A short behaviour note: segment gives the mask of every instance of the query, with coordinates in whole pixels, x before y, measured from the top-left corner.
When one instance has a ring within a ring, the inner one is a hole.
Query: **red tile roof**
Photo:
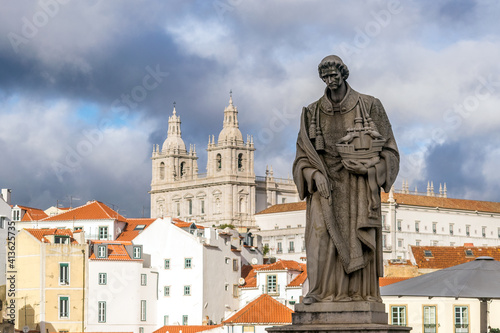
[[[266,265],[261,265],[263,266],[257,269],[257,270],[261,271],[282,270],[294,270],[301,271],[303,270],[303,266],[299,263],[295,261],[291,260],[279,260],[274,263]]]
[[[246,279],[245,280],[245,284],[241,287],[248,288],[253,288],[257,287],[256,280],[257,269],[262,267],[266,265],[245,265],[243,266],[242,267],[242,274],[241,272],[242,278]]]
[[[97,258],[96,254],[97,248],[95,247],[93,252],[91,253],[90,258],[92,260],[101,260],[124,261],[141,261],[142,259],[132,259],[126,250],[125,246],[134,244],[129,241],[95,241],[93,240],[89,243],[94,244],[107,244],[108,252],[108,256],[105,258]]]
[[[175,221],[174,225],[180,228],[188,228],[194,223],[192,222],[188,222],[182,221],[178,219],[173,219],[174,223]],[[204,227],[200,225],[196,225],[195,223],[196,228],[202,230],[204,229]]]
[[[303,201],[302,202],[298,202],[282,204],[277,204],[267,208],[257,213],[255,215],[262,214],[282,213],[285,212],[296,211],[305,210],[306,208],[306,203],[307,202]]]
[[[42,210],[41,209],[33,208],[25,206],[18,205],[18,207],[25,211],[25,213],[21,220],[22,222],[27,221],[35,221],[48,217],[48,215]]]
[[[379,280],[379,286],[382,287],[388,285],[405,280],[411,278],[409,277],[380,277]]]
[[[498,261],[500,261],[500,246],[481,247],[459,246],[454,247],[450,246],[412,246],[411,249],[417,265],[419,269],[442,269],[472,261],[476,258],[482,256],[488,256],[493,258]],[[466,255],[466,250],[472,251],[472,256]],[[430,251],[430,256],[425,256],[424,251]]]
[[[306,270],[306,264],[302,264],[295,261],[289,260],[280,260],[276,262],[271,264],[255,265],[244,265],[241,271],[241,275],[245,280],[245,284],[241,287],[246,288],[253,288],[257,287],[257,283],[256,276],[258,271],[286,270],[295,270],[301,272],[298,276],[293,279],[288,286],[294,287],[295,286],[300,286],[307,277],[307,275],[303,276],[303,274]]]
[[[494,202],[470,200],[427,196],[423,195],[418,195],[394,193],[394,198],[397,203],[406,205],[439,208],[464,210],[493,213],[500,213],[500,202]],[[381,198],[382,202],[387,202],[389,197],[389,193],[381,193]]]
[[[155,331],[152,332],[155,333],[167,333],[165,332],[174,333],[180,333],[182,330],[182,333],[195,333],[213,329],[218,327],[222,327],[222,323],[218,325],[170,325],[164,326]]]
[[[61,213],[60,214],[45,218],[41,221],[62,221],[85,220],[94,220],[111,219],[126,222],[127,219],[103,203],[98,201],[91,201],[84,205]]]
[[[272,324],[291,324],[293,311],[267,294],[263,294],[245,306],[229,318],[223,321],[224,324],[259,324],[263,325]]]
[[[307,278],[307,272],[304,263],[304,270],[291,281],[287,286],[288,287],[301,287]]]
[[[128,217],[126,226],[116,239],[116,240],[123,241],[130,241],[132,240],[144,230],[152,224],[156,219],[150,218],[129,218]],[[144,229],[140,230],[135,230],[135,228],[140,225],[145,225]]]
[[[23,229],[25,230],[36,238],[40,241],[44,243],[50,243],[49,239],[46,236],[52,235],[69,236],[72,244],[77,244],[78,242],[73,238],[73,234],[71,230],[69,229],[59,229],[53,228],[51,229]]]

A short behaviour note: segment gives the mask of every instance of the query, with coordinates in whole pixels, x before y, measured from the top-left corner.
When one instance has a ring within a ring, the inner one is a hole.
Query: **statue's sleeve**
[[[372,105],[372,109],[370,114],[372,119],[377,126],[379,132],[386,140],[386,141],[381,153],[381,163],[375,166],[377,173],[377,184],[382,187],[387,194],[395,181],[399,170],[399,166],[400,158],[397,146],[389,120],[382,104],[378,99],[375,99]]]

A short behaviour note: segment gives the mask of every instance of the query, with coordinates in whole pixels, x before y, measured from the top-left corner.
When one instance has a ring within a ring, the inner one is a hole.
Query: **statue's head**
[[[323,71],[333,68],[339,69],[338,70],[342,76],[343,81],[348,79],[349,73],[348,67],[344,64],[341,58],[335,55],[329,55],[322,60],[318,66],[319,77],[323,78]]]

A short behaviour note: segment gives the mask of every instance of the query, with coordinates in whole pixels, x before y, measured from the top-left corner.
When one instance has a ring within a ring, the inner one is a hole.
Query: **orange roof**
[[[438,208],[453,209],[474,211],[494,213],[500,213],[500,202],[494,202],[470,200],[450,198],[443,198],[443,197],[408,194],[394,193],[394,198],[397,203],[406,205]],[[389,193],[381,193],[381,198],[382,202],[387,202],[389,197]]]
[[[50,243],[49,239],[44,236],[54,235],[69,236],[72,242],[72,244],[77,244],[76,240],[73,238],[73,234],[71,230],[69,229],[59,229],[54,228],[50,229],[23,229],[25,230],[36,238],[40,241],[44,243]]]
[[[48,216],[43,210],[35,208],[33,208],[25,206],[18,205],[18,207],[25,211],[25,213],[21,220],[22,222],[29,221],[35,221],[48,217]]]
[[[229,318],[223,321],[224,324],[262,324],[260,325],[269,324],[291,324],[293,311],[267,294],[263,294],[245,306]]]
[[[193,333],[200,332],[213,329],[218,327],[222,327],[222,323],[218,325],[176,325],[164,326],[155,331],[152,332],[155,333],[167,333],[165,332],[174,333],[178,333],[182,330],[182,333]]]
[[[132,240],[144,230],[152,224],[156,219],[150,218],[129,218],[125,227],[121,233],[117,236],[116,240],[124,241],[128,241]],[[143,225],[145,225],[143,229],[136,229],[137,227]]]
[[[107,244],[108,252],[108,256],[105,258],[97,258],[95,251],[90,255],[90,260],[103,260],[124,261],[140,261],[143,259],[132,259],[126,250],[125,246],[134,244],[129,241],[96,241],[92,240],[90,244]]]
[[[256,280],[257,269],[262,267],[266,265],[243,265],[241,271],[242,278],[246,279],[245,280],[245,284],[242,286],[245,288],[253,288],[257,287]]]
[[[488,256],[493,258],[498,261],[500,261],[500,246],[481,247],[459,246],[412,246],[411,249],[416,262],[417,267],[421,269],[441,269],[450,267],[472,261],[476,258],[482,256]],[[470,256],[466,251],[472,251]],[[426,255],[425,251],[429,251]]]
[[[91,201],[84,205],[50,217],[45,218],[41,221],[62,221],[85,220],[93,220],[110,219],[114,219],[125,222],[127,221],[124,217],[117,212],[113,210],[105,204],[98,201]]]
[[[173,219],[173,221],[175,221],[174,225],[180,228],[188,228],[195,222],[185,222],[178,219]],[[199,229],[204,229],[204,227],[199,225],[196,225],[195,223],[196,228]]]
[[[306,208],[306,203],[307,202],[303,201],[302,202],[298,202],[281,204],[277,204],[267,208],[255,214],[263,214],[280,213],[292,211],[296,211],[305,210]]]
[[[304,264],[304,270],[298,275],[289,283],[287,287],[301,287],[307,278],[307,272]]]
[[[302,274],[306,269],[306,264],[302,264],[291,260],[280,260],[276,262],[271,264],[251,265],[244,265],[241,270],[241,275],[245,280],[245,284],[241,287],[246,288],[253,288],[257,287],[257,281],[256,279],[257,271],[286,270],[295,270],[301,272],[297,277],[292,280],[288,286],[299,286],[304,282],[300,282]],[[307,277],[307,274],[303,277],[304,281]]]
[[[379,286],[382,287],[388,285],[405,280],[411,278],[409,277],[380,277],[379,280]]]
[[[294,270],[301,271],[305,268],[299,263],[295,261],[291,260],[279,260],[274,263],[266,265],[260,265],[263,266],[257,269],[257,270],[261,271],[282,270]]]

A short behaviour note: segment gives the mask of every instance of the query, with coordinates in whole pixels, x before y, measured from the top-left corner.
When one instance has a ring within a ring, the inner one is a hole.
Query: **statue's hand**
[[[342,163],[346,169],[352,173],[360,175],[363,175],[367,174],[368,170],[367,170],[369,166],[359,161],[353,160],[342,160]]]
[[[325,198],[327,198],[330,196],[330,192],[328,187],[328,183],[325,177],[320,171],[314,173],[313,178],[317,187],[319,194]]]

